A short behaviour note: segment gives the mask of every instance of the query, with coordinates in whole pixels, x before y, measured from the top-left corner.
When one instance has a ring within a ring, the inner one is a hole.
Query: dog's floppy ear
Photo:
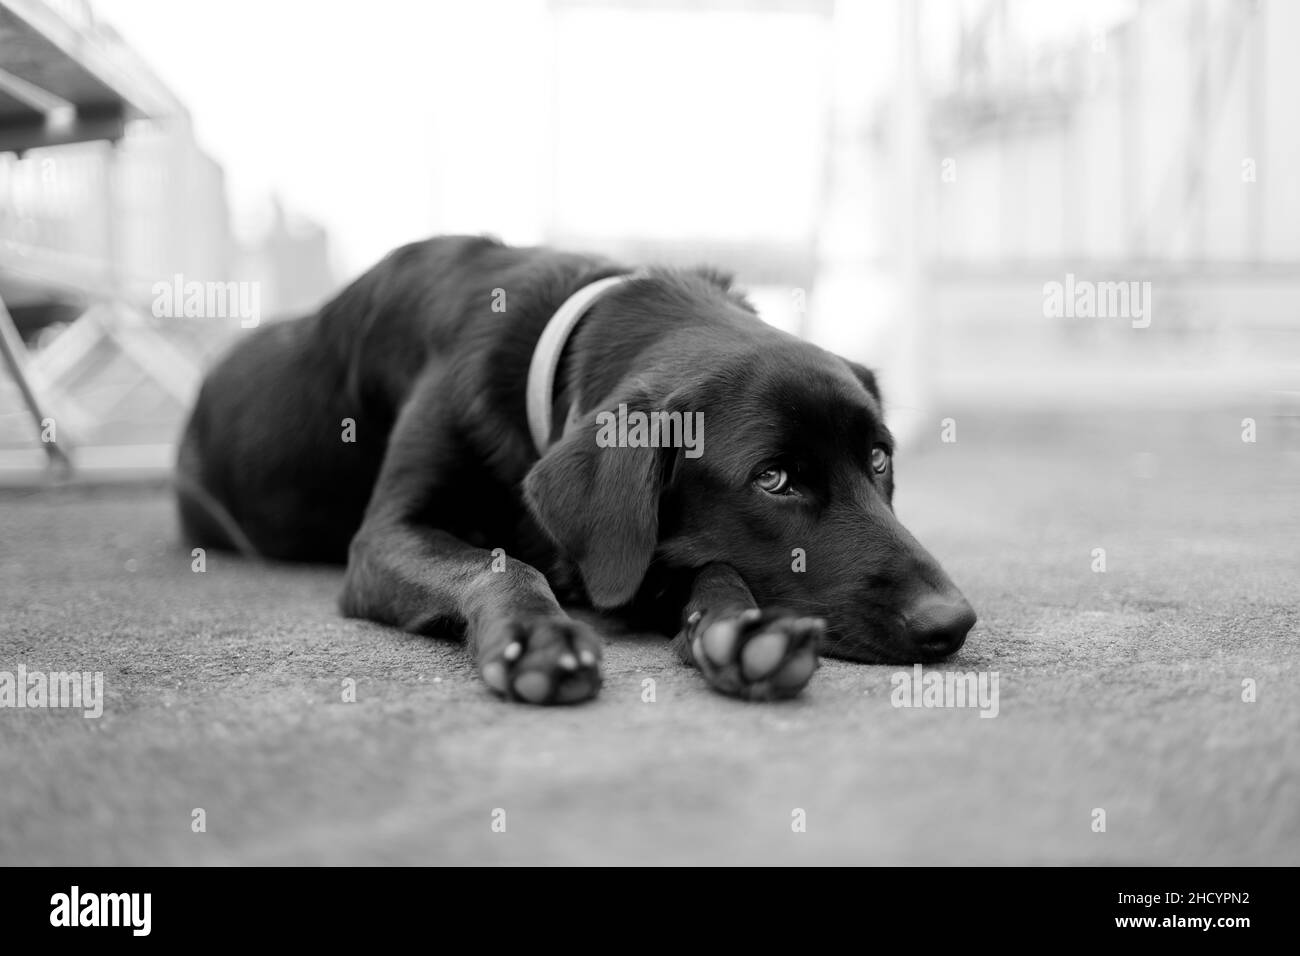
[[[732,290],[735,279],[734,274],[712,266],[701,266],[694,269],[696,273],[723,290],[728,292]]]
[[[647,447],[604,447],[598,441],[598,416],[618,413],[606,411],[590,413],[535,464],[523,481],[524,500],[542,529],[578,566],[589,597],[596,608],[607,609],[625,605],[635,594],[651,562],[658,538],[658,512],[666,449]]]
[[[877,402],[883,404],[880,390],[874,373],[861,364],[845,359],[846,363],[855,377],[860,381]]]

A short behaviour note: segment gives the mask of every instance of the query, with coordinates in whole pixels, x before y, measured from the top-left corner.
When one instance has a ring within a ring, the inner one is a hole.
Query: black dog
[[[233,548],[275,559],[348,562],[341,610],[420,633],[463,633],[487,683],[506,697],[539,703],[582,701],[599,691],[602,641],[587,625],[567,617],[557,597],[614,610],[677,637],[674,645],[718,690],[752,699],[791,696],[808,683],[821,653],[871,662],[933,661],[955,652],[974,623],[974,612],[943,571],[892,514],[893,448],[872,372],[766,325],[726,278],[710,271],[658,270],[592,286],[631,271],[608,260],[541,249],[516,249],[486,238],[444,237],[399,248],[311,317],[261,328],[208,375],[184,437],[178,469],[182,526],[192,544]],[[570,335],[551,321],[559,309],[573,319],[579,292],[594,299]],[[550,399],[534,403],[531,432],[525,392]]]

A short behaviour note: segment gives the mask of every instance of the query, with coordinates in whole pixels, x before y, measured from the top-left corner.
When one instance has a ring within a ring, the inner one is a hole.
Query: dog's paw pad
[[[532,671],[521,674],[513,681],[513,689],[516,695],[526,701],[533,703],[545,703],[550,696],[552,688],[552,683],[550,679],[545,673],[538,671]]]
[[[786,635],[778,632],[766,632],[756,636],[746,643],[741,652],[742,673],[747,680],[755,681],[767,676],[779,666],[784,658],[789,644]]]
[[[480,671],[484,681],[492,690],[510,699],[535,704],[577,703],[595,697],[601,686],[600,666],[603,648],[599,637],[588,625],[563,617],[543,617],[527,619],[509,619],[498,625],[481,640]]]
[[[700,653],[705,655],[717,666],[725,666],[732,658],[736,642],[739,636],[739,624],[735,619],[719,621],[708,628],[698,642]]]
[[[782,692],[797,692],[810,680],[818,665],[818,660],[815,651],[807,651],[790,658],[771,678],[772,685]]]
[[[765,612],[754,609],[709,623],[692,644],[693,657],[710,683],[723,692],[749,699],[764,699],[794,696],[805,686],[818,666],[817,646],[824,629],[824,622],[816,618],[800,618],[781,612]]]
[[[507,673],[506,666],[498,661],[488,661],[481,668],[481,674],[484,680],[493,690],[504,693],[507,686]]]

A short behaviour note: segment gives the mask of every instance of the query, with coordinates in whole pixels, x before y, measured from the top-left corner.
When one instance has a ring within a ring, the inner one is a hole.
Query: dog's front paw
[[[601,639],[591,627],[567,617],[508,618],[496,624],[480,642],[479,666],[481,675],[490,688],[509,699],[538,704],[564,704],[580,702],[595,697],[601,686],[600,667],[603,651]]]
[[[735,615],[711,619],[707,615],[687,623],[693,628],[690,645],[693,659],[710,684],[721,692],[751,700],[765,700],[795,696],[803,689],[818,666],[818,646],[826,624],[819,618],[793,616],[786,612],[751,609]]]

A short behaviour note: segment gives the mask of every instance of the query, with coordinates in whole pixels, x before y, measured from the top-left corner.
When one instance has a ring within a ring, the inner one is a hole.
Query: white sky
[[[507,76],[490,64],[507,58],[525,37],[526,17],[493,15],[493,4],[460,5],[374,0],[361,4],[324,0],[95,0],[101,17],[115,26],[191,109],[200,142],[225,168],[237,228],[246,233],[255,229],[272,189],[281,193],[289,206],[323,223],[330,230],[341,267],[353,273],[401,242],[427,235],[438,217],[433,171],[440,151],[436,142],[437,115],[455,97],[501,95]],[[519,13],[540,3],[511,3]]]
[[[567,11],[552,24],[545,0],[491,0],[471,3],[370,0],[364,4],[281,0],[96,0],[96,7],[191,108],[200,142],[225,167],[237,227],[245,235],[258,228],[270,191],[329,229],[344,273],[357,272],[401,242],[439,232],[492,232],[517,243],[537,241],[553,215],[569,230],[594,235],[772,237],[797,238],[811,229],[824,137],[828,69],[826,24],[810,14]]]
[[[201,143],[225,168],[236,230],[249,237],[264,223],[269,194],[327,227],[343,274],[356,273],[402,242],[441,232],[492,232],[513,243],[539,241],[550,224],[597,238],[608,236],[804,239],[813,229],[822,184],[831,89],[838,75],[839,108],[861,113],[872,96],[843,96],[845,89],[888,91],[895,44],[894,0],[842,0],[837,32],[813,13],[569,8],[553,18],[541,0],[92,0],[102,19],[112,24],[190,107]],[[1132,0],[1064,0],[1049,4],[1015,4],[1017,31],[1045,39],[1132,6]],[[971,14],[979,0],[928,2],[922,40],[931,57],[950,58],[959,9]]]

